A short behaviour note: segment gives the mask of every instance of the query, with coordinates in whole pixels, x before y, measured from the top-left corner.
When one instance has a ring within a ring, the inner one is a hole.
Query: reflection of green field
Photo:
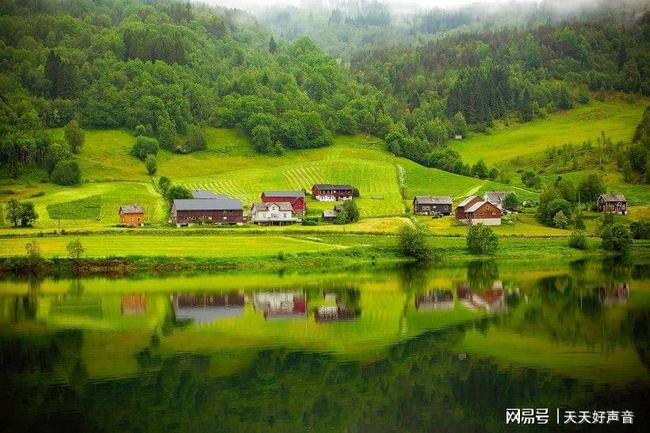
[[[485,335],[476,331],[468,332],[457,350],[466,351],[472,354],[492,357],[509,365],[517,365],[547,370],[570,377],[600,383],[629,383],[640,380],[648,380],[646,368],[641,362],[633,346],[617,347],[610,350],[604,350],[600,347],[590,347],[583,344],[571,345],[555,342],[544,336],[524,335],[519,335],[510,331],[496,328],[488,330]]]

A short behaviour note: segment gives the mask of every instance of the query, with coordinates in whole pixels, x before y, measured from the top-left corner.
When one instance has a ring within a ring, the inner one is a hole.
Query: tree
[[[576,249],[583,250],[587,249],[587,240],[585,232],[581,230],[575,230],[571,232],[569,237],[568,242],[569,247]]]
[[[553,217],[552,223],[553,222],[554,227],[562,229],[566,229],[568,226],[570,221],[569,219],[562,210],[559,210]]]
[[[617,224],[607,225],[601,231],[600,236],[602,241],[601,246],[604,250],[624,253],[628,253],[632,240],[629,231],[625,225],[621,223],[615,223]]]
[[[192,195],[190,191],[186,188],[182,186],[174,185],[169,188],[167,194],[167,200],[171,203],[176,199],[191,199]]]
[[[19,202],[15,199],[10,199],[6,206],[6,218],[11,222],[14,227],[18,227],[18,225],[21,219],[21,206]]]
[[[475,163],[473,167],[472,165],[471,173],[473,177],[484,179],[488,177],[488,171],[484,161],[482,159]]]
[[[176,140],[176,131],[175,127],[173,123],[168,116],[160,116],[157,121],[158,139],[161,145],[165,148],[169,150],[175,150]]]
[[[79,184],[81,181],[81,171],[78,163],[74,160],[68,159],[59,162],[51,173],[51,181],[57,184],[66,186]]]
[[[480,223],[470,227],[467,239],[467,245],[468,251],[472,254],[493,254],[497,251],[498,245],[498,237],[489,226]]]
[[[504,199],[502,204],[503,208],[508,209],[506,210],[514,211],[518,210],[521,204],[521,203],[518,197],[515,193],[507,193]]]
[[[630,229],[631,236],[635,239],[650,239],[650,222],[639,221],[635,221],[630,224],[629,230]]]
[[[527,187],[532,188],[539,188],[541,184],[541,178],[535,173],[531,171],[527,170],[528,171],[524,171],[521,175],[521,180],[523,184]]]
[[[533,108],[530,96],[528,89],[525,89],[522,96],[522,100],[520,109],[521,117],[524,122],[528,122],[532,120],[534,116]]]
[[[85,249],[79,239],[74,239],[68,243],[66,248],[70,257],[76,260],[79,260],[82,255],[85,251]]]
[[[335,224],[342,225],[344,225],[348,223],[348,213],[347,213],[344,208],[343,210],[339,211],[336,216]]]
[[[130,152],[132,156],[134,156],[142,161],[146,160],[147,156],[152,155],[157,155],[159,148],[159,142],[154,138],[143,136],[138,136]]]
[[[269,42],[269,51],[271,54],[275,54],[277,50],[277,44],[273,36],[271,36]]]
[[[459,135],[463,137],[467,136],[467,123],[464,116],[462,112],[457,112],[453,117],[451,121],[452,126],[452,130],[455,135]]]
[[[163,197],[166,197],[169,189],[171,185],[171,180],[165,176],[161,176],[158,182],[158,188],[160,192]]]
[[[150,176],[152,176],[156,173],[157,169],[157,163],[156,158],[152,155],[148,155],[145,161],[145,165],[147,172]]]
[[[20,214],[21,226],[25,227],[32,226],[37,219],[38,219],[38,215],[36,211],[33,203],[29,202],[25,202],[21,204]]]
[[[579,183],[578,187],[578,191],[580,201],[587,203],[595,204],[599,196],[605,192],[605,187],[600,176],[596,174],[590,174]]]
[[[555,218],[558,213],[561,212],[563,213],[563,217],[567,219],[567,224],[572,215],[572,208],[571,204],[566,200],[562,198],[558,198],[551,201],[547,206],[544,221],[545,224],[555,226]]]
[[[191,125],[188,129],[188,140],[186,144],[187,147],[190,152],[199,151],[207,149],[207,140],[203,131],[199,126]]]
[[[431,259],[433,255],[433,251],[428,241],[429,232],[426,226],[421,223],[417,222],[413,224],[405,224],[400,228],[398,246],[400,251],[404,256],[413,258],[418,261],[426,261]]]
[[[263,153],[269,153],[272,148],[272,143],[271,132],[269,127],[265,125],[258,125],[253,128],[251,135],[251,139],[253,146],[258,152]]]
[[[64,137],[72,152],[78,154],[85,141],[85,133],[81,128],[76,120],[72,120],[65,126],[64,131]]]
[[[357,205],[355,201],[351,200],[347,200],[343,205],[343,209],[347,215],[347,223],[353,222],[357,222],[360,217],[360,213]]]

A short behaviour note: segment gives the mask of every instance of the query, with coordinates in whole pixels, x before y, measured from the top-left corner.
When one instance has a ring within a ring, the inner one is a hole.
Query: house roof
[[[463,207],[467,205],[473,200],[480,197],[473,195],[468,197],[460,203],[459,202],[458,207]]]
[[[325,209],[322,213],[322,216],[326,218],[334,218],[338,216],[338,212],[333,210],[332,211],[326,210]]]
[[[293,211],[293,206],[288,202],[271,202],[269,203],[261,202],[253,204],[252,209],[253,213],[261,211],[267,211],[269,207],[274,206],[274,205],[278,207],[280,211]]]
[[[313,187],[320,189],[345,189],[354,190],[353,186],[346,184],[314,184]]]
[[[489,191],[484,193],[484,200],[489,202],[498,204],[502,202],[505,198],[508,193],[508,192]]]
[[[609,202],[627,202],[626,197],[622,194],[603,194],[599,197],[604,199],[604,201]]]
[[[451,197],[447,196],[415,196],[415,200],[420,204],[428,204],[432,205],[441,204],[446,204],[451,205],[453,201]]]
[[[174,206],[176,210],[184,210],[188,211],[195,210],[244,210],[240,200],[224,197],[220,197],[212,199],[174,199]]]
[[[222,195],[216,194],[211,191],[205,190],[195,190],[191,192],[194,199],[212,199],[223,198],[228,199],[229,197]]]
[[[135,204],[133,205],[126,205],[120,206],[119,211],[120,213],[125,214],[143,214],[144,212],[144,207],[140,205]]]
[[[264,190],[263,195],[267,197],[283,197],[300,198],[304,198],[305,196],[305,192],[301,190],[302,191],[265,191]]]
[[[493,204],[488,201],[480,201],[476,203],[472,205],[472,206],[465,210],[466,213],[470,213],[474,212],[479,209],[488,203]]]

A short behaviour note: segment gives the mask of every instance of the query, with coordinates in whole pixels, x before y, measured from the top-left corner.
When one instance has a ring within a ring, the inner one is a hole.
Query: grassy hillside
[[[639,122],[645,108],[650,102],[647,98],[628,101],[621,97],[612,97],[604,102],[593,100],[588,104],[580,106],[573,110],[554,113],[543,119],[537,119],[525,124],[497,129],[489,135],[482,134],[470,135],[467,139],[453,143],[452,147],[460,152],[465,162],[472,163],[482,159],[489,165],[519,157],[543,152],[545,148],[552,146],[560,146],[566,143],[578,144],[590,139],[596,139],[602,131],[614,141],[631,139],[634,129]]]

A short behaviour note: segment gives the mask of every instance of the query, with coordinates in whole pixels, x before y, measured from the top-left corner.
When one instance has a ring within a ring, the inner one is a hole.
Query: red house
[[[305,214],[307,209],[305,198],[305,191],[264,191],[261,196],[262,201],[266,203],[271,202],[289,202],[292,206],[295,213]]]

